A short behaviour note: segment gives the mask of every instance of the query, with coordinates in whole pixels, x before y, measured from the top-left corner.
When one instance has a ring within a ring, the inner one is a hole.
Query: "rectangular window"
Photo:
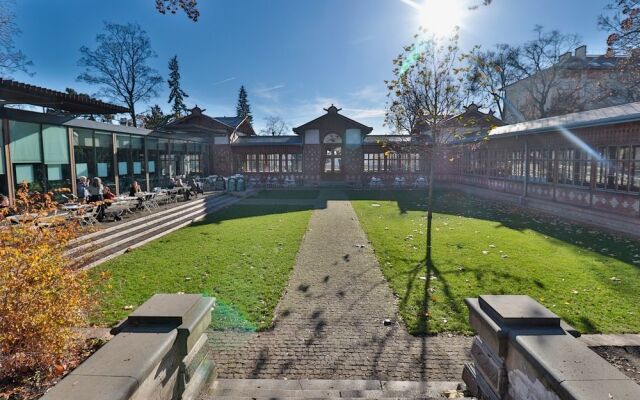
[[[43,125],[42,135],[44,155],[44,162],[47,164],[55,164],[59,165],[64,164],[69,164],[69,152],[67,131],[65,127],[57,126]]]
[[[637,191],[637,163],[636,159],[638,150],[638,146],[612,146],[608,147],[599,147],[600,160],[598,160],[596,167],[596,186],[599,188],[620,191]]]
[[[267,168],[268,170],[264,172],[269,172],[276,173],[280,172],[279,160],[280,156],[279,154],[268,154],[267,157]]]
[[[11,158],[14,163],[42,163],[40,133],[40,124],[13,121],[9,121],[10,143]]]
[[[509,156],[507,163],[508,177],[514,179],[521,179],[524,175],[523,167],[524,162],[523,151],[520,150],[516,151],[510,151]]]
[[[631,178],[631,191],[636,192],[640,192],[640,146],[634,146],[633,149],[633,158],[632,156],[633,164],[631,167],[632,174],[630,180]]]

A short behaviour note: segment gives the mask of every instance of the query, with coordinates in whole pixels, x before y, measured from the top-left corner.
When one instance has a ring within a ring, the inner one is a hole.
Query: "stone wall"
[[[205,330],[211,322],[213,299],[191,294],[178,295],[156,294],[136,310],[122,323],[113,329],[114,338],[79,366],[43,396],[41,400],[139,400],[154,399],[159,400],[196,399],[202,387],[207,381],[214,367],[207,354],[208,350]]]
[[[473,363],[465,366],[463,378],[473,395],[482,400],[623,400],[640,399],[640,387],[577,339],[578,333],[560,320],[558,316],[527,296],[497,296],[489,295],[465,300],[469,310],[469,322],[478,335],[474,338],[471,352]]]

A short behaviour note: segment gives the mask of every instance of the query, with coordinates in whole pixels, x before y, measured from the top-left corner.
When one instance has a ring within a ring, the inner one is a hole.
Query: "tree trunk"
[[[132,121],[133,127],[137,127],[137,123],[135,110],[135,106],[133,103],[130,107],[130,115],[132,119]]]
[[[435,178],[434,169],[435,164],[434,159],[435,148],[429,153],[429,177],[428,182],[427,205],[427,216],[426,239],[426,256],[427,278],[429,280],[429,273],[432,266],[432,228],[433,206],[433,198],[434,176]]]

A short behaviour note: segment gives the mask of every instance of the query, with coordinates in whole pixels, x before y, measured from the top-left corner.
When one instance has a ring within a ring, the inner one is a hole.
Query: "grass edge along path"
[[[393,192],[384,194],[352,193],[352,203],[365,232],[371,241],[384,274],[399,299],[400,313],[413,334],[447,332],[473,333],[467,321],[468,312],[463,299],[484,294],[527,294],[547,307],[583,333],[640,333],[640,241],[614,235],[545,215],[540,215],[510,205],[484,201],[454,191],[437,193],[433,226],[435,268],[428,277],[425,272],[425,231],[424,194],[417,192]],[[427,296],[423,296],[425,284],[429,284]]]
[[[240,203],[210,215],[203,221],[195,223],[126,253],[92,269],[90,275],[98,282],[104,273],[109,278],[96,285],[95,292],[99,298],[100,308],[92,317],[92,322],[99,325],[112,325],[126,316],[155,293],[199,293],[216,298],[216,305],[213,315],[212,328],[217,329],[262,330],[270,327],[274,310],[285,288],[303,237],[307,229],[311,211],[303,207],[289,206],[244,205]]]

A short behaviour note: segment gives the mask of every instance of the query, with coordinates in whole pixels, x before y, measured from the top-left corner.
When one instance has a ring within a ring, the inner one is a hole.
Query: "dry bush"
[[[2,224],[0,231],[0,380],[24,377],[31,373],[62,374],[66,360],[82,345],[78,332],[73,328],[86,325],[86,317],[92,302],[89,292],[89,280],[85,273],[73,271],[64,255],[65,246],[79,231],[79,227],[63,218],[45,218],[56,206],[53,193],[41,194],[30,194],[25,183],[18,191],[16,205],[12,212],[25,219],[16,224]]]

